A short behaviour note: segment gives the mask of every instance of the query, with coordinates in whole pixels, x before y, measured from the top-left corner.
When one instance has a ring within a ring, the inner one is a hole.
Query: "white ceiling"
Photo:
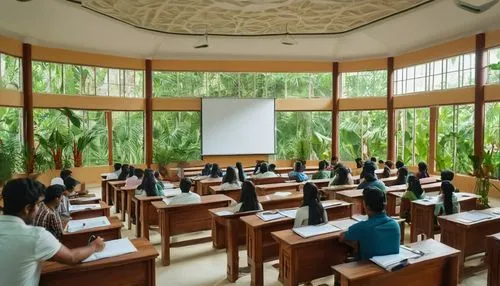
[[[200,37],[167,35],[138,29],[96,13],[91,12],[65,0],[35,0],[25,3],[9,0],[1,0],[0,5],[0,34],[17,38],[26,42],[39,45],[100,53],[144,58],[165,59],[179,58],[186,59],[253,59],[298,60],[326,60],[331,61],[392,56],[484,31],[500,28],[500,4],[495,5],[491,10],[481,14],[473,14],[457,8],[451,0],[438,0],[407,13],[401,14],[366,27],[346,34],[335,36],[309,36],[295,37],[300,44],[293,46],[280,45],[280,37],[247,38],[217,37],[209,37],[210,48],[196,50],[192,47]]]

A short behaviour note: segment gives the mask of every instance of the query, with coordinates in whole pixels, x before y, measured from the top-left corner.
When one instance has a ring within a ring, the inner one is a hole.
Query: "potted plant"
[[[496,186],[490,183],[490,178],[492,178],[495,171],[496,166],[495,161],[497,160],[498,152],[493,149],[486,151],[482,157],[474,155],[469,155],[473,166],[473,171],[472,176],[476,177],[475,192],[479,197],[479,203],[478,208],[489,208],[489,191],[491,186],[498,190],[499,190]]]
[[[191,159],[199,153],[198,147],[194,145],[188,144],[182,144],[178,146],[165,146],[157,147],[154,154],[154,160],[159,166],[159,170],[163,177],[170,178],[174,178],[176,174],[171,174],[169,171],[168,165],[172,163],[183,164],[187,163]]]

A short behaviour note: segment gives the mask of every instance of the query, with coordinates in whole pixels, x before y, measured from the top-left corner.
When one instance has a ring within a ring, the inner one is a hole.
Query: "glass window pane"
[[[81,66],[73,65],[69,64],[63,64],[64,72],[63,76],[64,80],[64,94],[71,95],[76,95],[80,94],[81,90],[81,82],[82,70]]]
[[[450,72],[452,73],[447,73],[446,82],[446,88],[448,89],[452,88],[456,88],[459,86],[458,77],[458,72]]]
[[[485,151],[500,150],[500,102],[496,102],[494,103],[486,103],[485,108],[485,122],[484,141],[484,145]],[[499,180],[500,177],[500,168],[496,167],[496,173],[491,175]],[[499,156],[497,152],[496,159],[494,158],[493,162],[499,163]]]
[[[120,70],[116,69],[109,69],[108,76],[109,92],[109,96],[115,96],[117,97],[121,95],[120,85],[120,78],[121,80],[120,74]]]
[[[126,162],[132,164],[137,164],[144,163],[144,119],[143,112],[112,112],[113,121],[113,162]]]
[[[100,111],[83,111],[83,127],[86,132],[82,135],[87,136],[94,136],[94,138],[85,149],[83,153],[83,166],[95,166],[108,165],[108,146],[106,112]]]
[[[81,71],[82,72],[81,77],[81,81],[82,85],[81,88],[82,94],[87,95],[96,95],[95,74],[95,69],[94,67],[82,66]]]
[[[104,96],[108,96],[109,92],[108,87],[109,89],[108,80],[108,69],[106,68],[96,68],[96,83],[97,95]]]
[[[32,80],[33,88],[33,92],[46,93],[50,92],[49,85],[50,87],[50,81],[49,64],[45,62],[33,61],[32,64],[32,70],[33,82]]]
[[[0,54],[0,87],[9,89],[20,90],[22,89],[21,78],[21,63],[19,58],[4,54]]]
[[[387,74],[386,70],[379,70],[375,71],[358,72],[346,73],[342,73],[342,97],[353,97],[376,96],[386,96],[387,92]]]

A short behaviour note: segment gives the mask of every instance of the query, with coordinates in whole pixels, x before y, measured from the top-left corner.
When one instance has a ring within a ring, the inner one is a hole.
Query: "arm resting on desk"
[[[63,245],[62,244],[59,250],[50,260],[69,265],[74,265],[79,263],[83,260],[87,258],[91,255],[96,252],[100,252],[104,247],[104,242],[102,238],[98,237],[97,239],[90,243],[90,245],[73,249],[70,249]]]

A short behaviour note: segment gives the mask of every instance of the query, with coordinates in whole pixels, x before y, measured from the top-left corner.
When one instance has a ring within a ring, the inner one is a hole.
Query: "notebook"
[[[280,213],[276,211],[266,211],[255,214],[264,221],[270,221],[286,217]]]
[[[404,267],[408,265],[408,260],[418,258],[425,254],[419,251],[414,250],[405,246],[401,246],[399,254],[395,254],[382,256],[376,256],[369,259],[379,266],[390,272],[397,270]]]
[[[287,217],[295,219],[297,211],[297,209],[291,209],[287,210],[279,210],[278,212],[284,216]]]
[[[481,212],[474,211],[471,211],[467,212],[459,213],[459,218],[457,218],[457,220],[463,222],[468,223],[480,221],[492,218],[493,216],[489,214]]]
[[[97,217],[85,219],[77,220],[70,220],[67,225],[66,229],[68,233],[71,233],[83,230],[96,228],[111,225],[111,224],[108,218],[104,216],[100,216],[102,217]]]
[[[290,192],[275,192],[274,195],[284,197],[290,196],[292,193]]]
[[[234,214],[233,212],[226,210],[222,210],[224,211],[219,211],[215,213],[216,215],[221,216],[225,216]]]
[[[136,248],[127,237],[122,239],[107,241],[103,244],[105,244],[103,251],[94,253],[90,256],[81,262],[90,262],[98,260],[117,256],[134,252],[138,252]]]
[[[342,202],[336,202],[326,201],[322,201],[321,203],[324,208],[334,206],[342,205]]]
[[[344,219],[336,220],[330,223],[330,224],[343,230],[346,230],[351,226],[359,222],[359,221],[356,220],[351,218],[346,218],[348,219]]]
[[[323,234],[336,232],[341,230],[341,229],[337,227],[330,224],[320,224],[322,225],[306,226],[305,226],[297,228],[293,228],[293,231],[300,236],[304,238],[307,238]]]
[[[69,211],[72,212],[80,211],[85,210],[96,209],[100,209],[101,207],[101,205],[99,204],[81,204],[79,205],[69,205]]]

